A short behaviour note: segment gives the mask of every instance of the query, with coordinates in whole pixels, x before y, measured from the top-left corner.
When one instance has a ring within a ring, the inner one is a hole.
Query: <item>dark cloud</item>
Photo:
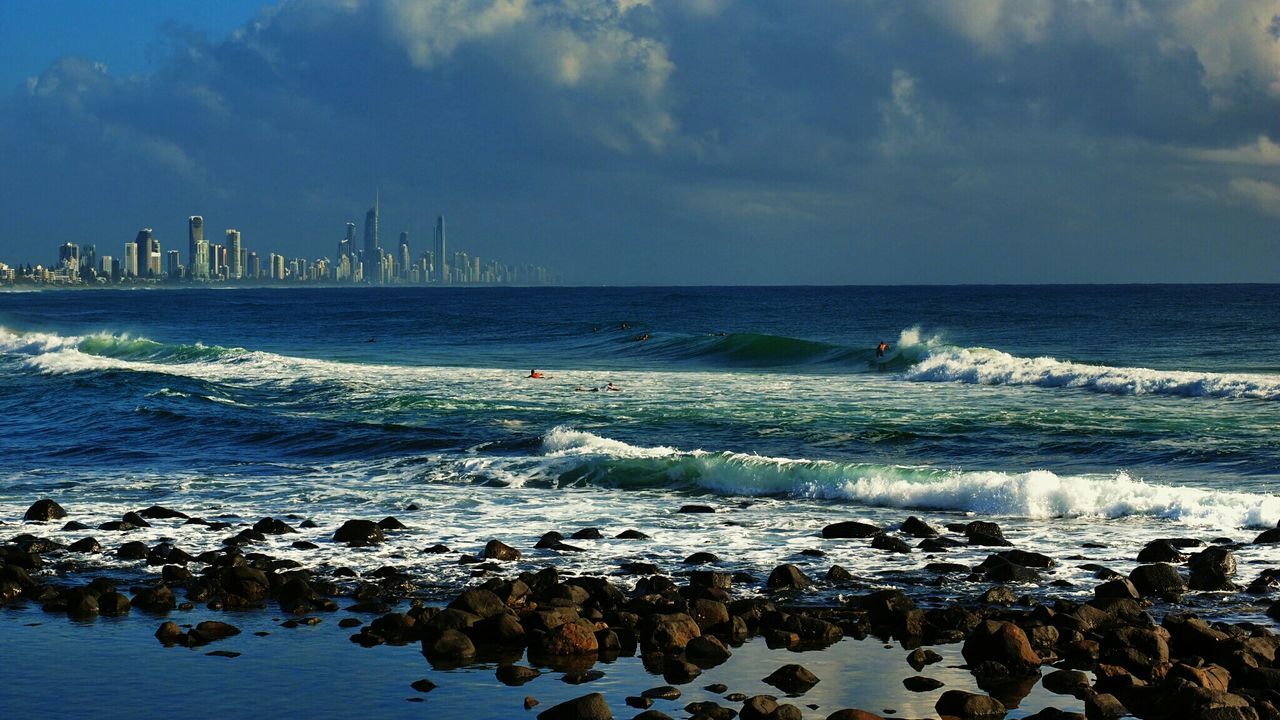
[[[155,43],[168,55],[148,77],[116,78],[88,59],[65,57],[0,106],[0,210],[11,222],[0,260],[48,261],[61,241],[96,242],[107,255],[144,225],[154,226],[167,248],[183,247],[185,216],[202,213],[212,226],[239,226],[249,248],[315,257],[330,254],[344,221],[357,218],[380,187],[388,232],[410,227],[420,246],[438,210],[449,216],[456,244],[480,255],[551,264],[583,282],[910,282],[1276,279],[1256,257],[1274,246],[1280,106],[1280,42],[1267,3],[1234,2],[1224,13],[1201,1],[1066,4],[994,0],[950,3],[844,2],[678,2],[483,2],[302,0],[284,3],[225,39],[214,41],[174,24]],[[1221,245],[1211,254],[1201,240],[1211,228]]]

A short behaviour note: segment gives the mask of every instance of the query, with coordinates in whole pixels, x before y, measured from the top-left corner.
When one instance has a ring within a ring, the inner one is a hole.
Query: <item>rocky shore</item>
[[[287,536],[305,528],[313,539],[355,547],[383,544],[405,527],[397,518],[353,519],[328,530],[295,518],[263,518],[249,525],[190,517],[177,510],[154,505],[89,528],[49,498],[35,502],[0,548],[0,604],[31,605],[72,618],[148,613],[155,616],[157,648],[210,646],[240,633],[230,612],[260,609],[287,614],[286,627],[331,622],[361,646],[415,645],[435,668],[486,667],[503,686],[521,686],[550,671],[571,685],[586,685],[604,676],[597,663],[635,656],[662,684],[620,699],[590,692],[547,708],[533,693],[510,716],[526,712],[542,720],[612,718],[619,706],[633,708],[637,719],[667,718],[675,707],[691,718],[864,720],[895,716],[892,708],[825,708],[806,702],[805,694],[820,683],[841,683],[842,677],[819,677],[804,666],[804,653],[781,655],[759,674],[777,693],[748,695],[724,684],[697,686],[720,699],[679,704],[683,691],[708,669],[733,661],[734,651],[753,638],[781,651],[823,650],[845,638],[895,640],[903,651],[901,665],[884,667],[881,683],[901,685],[906,692],[937,693],[942,684],[920,671],[945,659],[965,665],[978,692],[948,687],[937,696],[935,718],[1000,718],[1010,714],[1037,685],[1081,713],[1047,707],[1023,718],[1280,719],[1280,640],[1269,623],[1227,622],[1181,604],[1187,593],[1252,593],[1262,605],[1280,585],[1280,571],[1263,570],[1242,590],[1237,584],[1236,546],[1187,538],[1160,539],[1135,550],[1136,568],[1123,575],[1100,565],[1088,568],[1098,581],[1091,598],[1051,599],[1054,581],[1046,578],[1064,560],[1015,548],[995,522],[971,521],[936,528],[913,516],[890,528],[852,520],[828,524],[815,542],[865,544],[867,552],[936,554],[931,571],[966,589],[960,601],[933,601],[895,589],[860,589],[838,564],[816,578],[785,562],[763,577],[714,570],[716,557],[690,557],[675,571],[640,561],[626,561],[607,574],[568,574],[552,564],[531,569],[520,548],[496,538],[467,554],[438,544],[416,551],[450,557],[470,570],[471,582],[443,593],[448,602],[424,602],[421,579],[391,565],[362,574],[254,551],[271,536]],[[204,525],[220,547],[192,554],[170,542],[128,541],[129,530],[153,526]],[[571,555],[605,534],[598,528],[546,533],[533,547]],[[106,555],[135,564],[134,582],[95,572],[85,558]],[[989,550],[980,564],[946,563],[946,553],[961,547]],[[848,589],[836,601],[814,604],[810,590],[822,586]],[[624,528],[608,535],[644,543],[644,531]],[[420,693],[449,691],[424,678],[412,687]],[[1267,530],[1253,541],[1262,544],[1280,541],[1280,530]],[[323,544],[299,539],[292,548],[320,553]],[[689,505],[678,512],[709,512],[714,508]],[[1280,604],[1266,614],[1280,618]]]

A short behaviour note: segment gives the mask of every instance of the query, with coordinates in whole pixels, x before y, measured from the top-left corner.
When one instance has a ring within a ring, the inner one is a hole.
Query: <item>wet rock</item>
[[[393,516],[387,516],[377,523],[380,528],[385,531],[396,531],[408,529],[408,526]]]
[[[332,539],[336,542],[346,543],[350,546],[355,547],[375,545],[385,542],[385,537],[381,528],[374,521],[364,520],[347,520],[335,533]]]
[[[682,695],[682,691],[678,688],[673,686],[667,685],[647,689],[641,692],[641,696],[648,699],[675,700],[679,699]]]
[[[161,624],[154,636],[163,644],[167,646],[178,645],[185,645],[186,636],[176,622],[169,621]]]
[[[598,528],[592,527],[583,528],[571,534],[570,539],[582,540],[587,539],[594,540],[603,539],[604,535]]]
[[[574,685],[579,685],[588,683],[606,676],[604,672],[599,670],[585,670],[583,671],[570,671],[561,676],[561,681],[567,684]]]
[[[996,553],[996,555],[1024,567],[1046,569],[1054,567],[1058,564],[1050,557],[1041,553],[1026,551],[1018,549],[1013,549]]]
[[[138,541],[134,541],[123,544],[117,551],[117,558],[124,560],[130,560],[145,559],[150,551],[146,544]]]
[[[983,603],[999,605],[1010,605],[1017,601],[1017,597],[1009,588],[1002,586],[991,587],[979,597],[979,601]]]
[[[189,516],[182,512],[161,506],[154,505],[136,513],[141,517],[149,519],[189,519]]]
[[[821,530],[822,537],[830,539],[869,538],[883,532],[882,528],[872,524],[855,521],[844,521],[827,525]]]
[[[122,518],[122,521],[134,528],[148,528],[152,526],[148,522],[135,512],[130,511],[125,513]]]
[[[690,640],[686,647],[686,656],[696,664],[703,663],[710,663],[717,664],[726,661],[732,654],[724,642],[714,636],[704,635]]]
[[[101,552],[101,546],[93,537],[87,537],[72,543],[68,547],[69,551],[81,553],[96,553]]]
[[[1016,563],[1000,555],[993,554],[987,557],[975,570],[983,574],[987,580],[1002,583],[1032,583],[1041,581],[1041,575],[1034,570]]]
[[[452,552],[446,545],[440,544],[436,544],[423,550],[424,553],[429,554],[446,554]]]
[[[826,581],[832,583],[845,583],[853,581],[856,578],[846,569],[839,565],[833,565],[828,571],[825,576]]]
[[[598,652],[599,645],[593,624],[586,620],[579,620],[564,623],[550,630],[543,635],[539,643],[539,648],[543,653],[553,656],[568,656],[585,655]]]
[[[907,543],[899,538],[888,535],[883,532],[874,536],[871,543],[871,547],[877,549],[892,552],[908,554],[912,552],[912,547]]]
[[[437,685],[430,680],[424,678],[411,683],[410,687],[414,690],[423,693],[427,693],[437,688]]]
[[[100,610],[96,595],[87,588],[74,588],[66,593],[64,600],[66,614],[72,618],[88,618],[98,615]]]
[[[788,664],[779,668],[762,680],[766,683],[778,688],[789,695],[800,695],[805,693],[820,681],[818,677],[799,664]]]
[[[907,663],[914,669],[918,671],[927,665],[941,661],[943,657],[934,651],[926,648],[917,648],[907,655]]]
[[[826,720],[885,720],[882,716],[878,715],[859,709],[842,709],[827,716]]]
[[[488,542],[484,548],[483,557],[487,559],[493,559],[505,561],[515,561],[520,559],[521,553],[514,548],[498,540],[494,539]]]
[[[923,551],[932,553],[941,552],[947,552],[952,548],[961,547],[965,544],[951,538],[942,536],[934,538],[927,538],[922,541],[916,546]]]
[[[944,686],[944,683],[935,679],[924,676],[914,676],[903,679],[902,683],[905,688],[912,692],[928,692]]]
[[[687,614],[681,613],[657,614],[645,618],[640,627],[640,640],[642,647],[667,652],[678,652],[683,650],[693,638],[700,637],[701,632],[695,620]]]
[[[1141,598],[1141,594],[1132,581],[1124,577],[1120,577],[1102,584],[1095,588],[1095,597],[1100,598],[1119,598],[1137,600]]]
[[[132,605],[153,612],[162,612],[176,608],[176,600],[172,591],[164,583],[155,587],[143,589],[136,593],[132,599]]]
[[[1175,567],[1168,564],[1159,563],[1139,566],[1129,573],[1129,578],[1136,589],[1144,596],[1154,596],[1169,600],[1175,600],[1185,593],[1187,586]]]
[[[1230,685],[1232,675],[1223,667],[1214,663],[1199,667],[1182,663],[1177,663],[1170,668],[1166,676],[1166,683],[1179,679],[1201,688],[1216,692],[1226,692]]]
[[[1086,717],[1090,720],[1113,720],[1127,716],[1129,712],[1115,696],[1107,693],[1095,693],[1087,696],[1085,700]]]
[[[472,588],[462,592],[448,607],[464,611],[475,615],[482,619],[491,617],[506,612],[506,605],[494,592],[481,588]]]
[[[476,653],[475,647],[471,640],[463,633],[453,629],[444,629],[433,640],[423,640],[423,653],[433,662],[464,662],[474,657]]]
[[[533,668],[515,665],[505,665],[497,668],[496,675],[497,679],[505,685],[510,686],[520,686],[540,676],[541,672]]]
[[[890,627],[901,630],[906,630],[914,623],[922,622],[923,618],[917,618],[920,612],[914,603],[901,590],[881,590],[852,600],[853,604],[866,612],[868,620],[872,625]],[[919,635],[922,628],[917,628],[916,631],[908,631],[908,635]]]
[[[914,516],[910,516],[902,523],[901,528],[902,532],[917,538],[930,538],[937,537],[939,534],[937,530],[925,522]]]
[[[672,717],[660,711],[650,709],[640,713],[633,718],[633,720],[672,720]]]
[[[1210,591],[1226,591],[1238,589],[1229,579],[1236,574],[1237,563],[1233,554],[1224,547],[1214,546],[1206,549],[1190,557],[1187,564],[1190,569],[1189,586],[1191,590]]]
[[[950,690],[943,693],[935,704],[935,710],[944,718],[949,717],[969,719],[1002,718],[1008,712],[1001,702],[990,696],[976,694],[958,690]]]
[[[1005,667],[1012,678],[1038,674],[1041,658],[1032,648],[1029,640],[1023,630],[1013,623],[987,620],[977,626],[965,641],[962,650],[963,657],[971,667],[986,661],[993,661]]]
[[[98,601],[99,611],[102,616],[111,617],[116,617],[126,615],[131,611],[131,603],[127,597],[117,592],[112,591],[103,594],[98,597]]]
[[[773,569],[768,578],[766,584],[770,589],[803,589],[812,585],[812,581],[798,568],[791,564],[783,564]]]
[[[682,562],[685,564],[707,564],[718,563],[721,559],[716,555],[709,552],[700,551],[692,554],[685,558]]]
[[[1056,670],[1043,676],[1041,683],[1044,688],[1050,692],[1057,694],[1074,695],[1080,695],[1089,688],[1090,684],[1089,676],[1084,672],[1073,670]]]
[[[679,684],[684,684],[694,681],[701,673],[701,668],[679,656],[665,656],[662,662],[662,671],[663,677],[668,683]]]
[[[298,531],[296,530],[283,521],[272,517],[264,517],[254,524],[252,529],[257,532],[267,535],[276,535],[294,533]]]
[[[592,693],[556,705],[538,714],[538,720],[612,720],[612,713],[603,695],[599,693]]]
[[[90,526],[87,525],[78,521],[69,521],[62,526],[61,530],[65,532],[80,531],[90,529]]]
[[[716,511],[712,507],[704,505],[687,504],[682,506],[676,511],[679,513],[713,513]]]
[[[218,621],[202,621],[188,633],[188,644],[193,646],[206,644],[237,635],[241,633],[240,629],[230,624]]]
[[[1184,561],[1185,557],[1175,545],[1167,539],[1158,539],[1150,542],[1140,551],[1136,559],[1140,563],[1170,562],[1177,563]]]
[[[974,521],[965,525],[964,532],[970,545],[993,546],[1010,546],[1013,544],[1005,539],[998,524],[986,521]]]
[[[58,503],[51,499],[41,499],[32,504],[25,513],[23,519],[29,522],[47,522],[53,520],[65,518],[68,514]]]
[[[1263,532],[1254,539],[1253,543],[1258,544],[1264,544],[1280,542],[1280,526]]]
[[[1070,712],[1066,712],[1054,707],[1048,707],[1030,715],[1024,716],[1023,720],[1087,720],[1083,714]]]
[[[739,714],[742,720],[771,720],[779,706],[775,698],[768,695],[759,695],[746,699]]]

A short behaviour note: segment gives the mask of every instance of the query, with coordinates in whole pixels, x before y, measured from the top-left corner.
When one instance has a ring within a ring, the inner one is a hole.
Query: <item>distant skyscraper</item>
[[[242,253],[241,246],[241,233],[235,229],[227,229],[225,234],[226,238],[228,273],[229,279],[241,279],[243,275]]]
[[[207,279],[209,274],[207,261],[208,251],[203,231],[203,216],[189,216],[189,249],[187,275],[194,279]]]
[[[63,268],[78,269],[80,262],[80,249],[77,244],[68,242],[60,246],[58,267]]]
[[[380,192],[376,197],[374,206],[366,212],[364,231],[364,253],[363,260],[365,264],[365,276],[367,283],[380,276],[379,270],[381,262],[381,256],[379,250],[380,200]]]
[[[448,282],[448,270],[445,263],[446,253],[446,243],[445,222],[443,215],[439,215],[435,228],[434,246],[435,244],[434,254],[436,281],[440,283]]]
[[[138,276],[138,255],[137,253],[138,247],[136,242],[130,242],[125,244],[124,255],[124,265],[123,272],[125,277],[133,278]]]
[[[405,280],[408,279],[412,261],[409,246],[409,236],[407,230],[400,233],[399,241],[398,272],[400,277]]]
[[[169,277],[174,278],[180,278],[182,273],[182,269],[180,261],[180,252],[177,250],[171,250],[166,253],[167,261],[167,266],[166,271]]]

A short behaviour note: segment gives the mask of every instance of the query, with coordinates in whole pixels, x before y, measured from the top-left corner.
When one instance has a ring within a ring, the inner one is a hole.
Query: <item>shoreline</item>
[[[0,597],[10,613],[81,618],[127,617],[130,636],[160,654],[166,644],[212,652],[255,636],[230,626],[260,627],[266,617],[295,632],[314,623],[354,645],[416,647],[436,672],[482,677],[490,688],[557,672],[584,706],[556,717],[671,717],[641,713],[642,696],[630,695],[645,677],[656,686],[670,684],[712,705],[656,704],[664,712],[710,717],[772,717],[871,718],[895,707],[832,707],[807,708],[809,691],[844,684],[842,667],[813,683],[791,665],[824,665],[808,658],[843,653],[866,656],[875,641],[896,640],[897,666],[879,662],[880,687],[897,687],[900,698],[937,697],[933,715],[1001,717],[1009,705],[1013,716],[1053,718],[1055,709],[1118,718],[1121,707],[1142,718],[1180,717],[1190,707],[1201,717],[1280,717],[1269,695],[1280,643],[1267,623],[1208,623],[1180,616],[1180,597],[1191,589],[1234,593],[1235,546],[1156,541],[1136,553],[1141,564],[1126,577],[1098,566],[1098,583],[1087,603],[1053,598],[1052,566],[1075,561],[1019,550],[1004,537],[998,524],[978,520],[935,528],[913,517],[892,528],[851,521],[829,524],[815,544],[860,543],[870,552],[931,553],[944,565],[948,547],[979,547],[990,554],[980,566],[951,563],[965,581],[959,602],[918,603],[899,591],[859,588],[833,567],[825,577],[809,577],[782,557],[768,579],[715,570],[715,563],[672,569],[634,562],[608,575],[576,575],[523,563],[521,550],[495,539],[474,555],[441,546],[416,551],[453,556],[473,577],[436,592],[446,603],[423,603],[420,579],[389,565],[367,573],[270,557],[254,550],[267,537],[293,534],[292,520],[264,518],[253,524],[190,519],[179,511],[153,506],[95,528],[70,526],[107,541],[95,549],[162,569],[159,583],[126,584],[77,567],[77,551],[96,550],[83,540],[77,550],[60,547],[66,511],[48,500],[32,505],[17,537],[6,532]],[[223,549],[190,555],[169,543],[128,542],[128,529],[141,524],[202,524],[222,538]],[[402,524],[392,517],[314,529],[354,548],[392,542]],[[738,664],[741,676],[761,678],[787,666],[770,701],[758,684],[711,693],[699,678]],[[569,554],[619,528],[545,534],[534,547]],[[804,604],[806,587],[850,588],[836,603]],[[1261,605],[1280,582],[1266,570],[1253,583]],[[919,695],[901,686],[908,678],[926,678],[941,667],[960,669],[946,681],[913,680]],[[1020,707],[1029,693],[1054,693],[1032,716]],[[440,683],[422,696],[429,704],[450,688]],[[527,713],[541,718],[555,707],[548,699]],[[631,677],[629,689],[616,687],[609,675]],[[645,543],[644,528],[628,529],[636,543]],[[714,509],[688,505],[679,510],[696,515]],[[317,544],[300,540],[293,548],[319,551]],[[1026,592],[1049,589],[1041,603]],[[1192,571],[1186,580],[1176,569],[1184,562]],[[935,669],[929,649],[946,660]],[[918,673],[905,659],[909,650],[919,665]]]

